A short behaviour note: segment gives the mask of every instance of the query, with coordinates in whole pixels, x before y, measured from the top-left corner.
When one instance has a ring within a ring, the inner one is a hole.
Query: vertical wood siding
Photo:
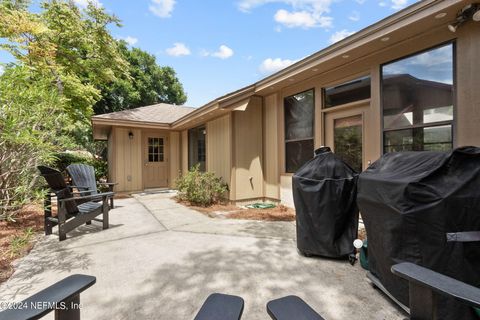
[[[280,199],[279,190],[279,179],[280,177],[278,155],[278,119],[277,96],[278,95],[275,94],[265,97],[264,118],[264,173],[265,183],[264,196],[268,198]]]
[[[230,115],[228,115],[209,122],[206,124],[207,136],[207,153],[206,158],[207,164],[207,171],[215,173],[216,177],[221,177],[230,187],[231,185],[230,173],[231,167],[231,138]]]

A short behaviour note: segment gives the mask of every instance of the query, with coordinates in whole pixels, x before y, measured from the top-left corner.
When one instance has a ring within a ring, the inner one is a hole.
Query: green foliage
[[[227,186],[223,182],[221,178],[215,177],[214,173],[210,172],[201,172],[199,169],[199,163],[191,168],[188,172],[177,179],[175,183],[178,190],[178,198],[183,201],[187,201],[194,205],[208,206],[218,202],[220,200],[227,190]]]
[[[48,164],[53,162],[53,153],[69,140],[61,131],[68,118],[65,114],[57,111],[67,102],[51,85],[50,81],[42,78],[35,79],[31,77],[28,67],[16,67],[8,68],[0,78],[0,218],[9,217],[28,200],[35,197],[36,175],[36,166],[40,164]]]
[[[53,166],[60,171],[65,173],[67,167],[71,164],[85,164],[93,166],[95,169],[95,173],[97,181],[101,179],[105,179],[108,175],[107,162],[103,160],[94,158],[92,155],[84,155],[73,153],[69,153],[63,152],[55,155],[55,160]]]
[[[124,41],[119,41],[119,49],[124,58],[129,64],[129,77],[122,77],[102,87],[102,99],[95,104],[94,108],[95,114],[100,114],[130,109],[163,102],[164,103],[175,104],[179,105],[184,104],[187,98],[174,70],[170,67],[162,67],[156,64],[155,56],[136,48],[129,49]]]
[[[11,259],[12,258],[18,257],[22,252],[29,244],[34,234],[33,229],[30,227],[25,229],[23,234],[21,235],[17,235],[11,240],[9,251]]]
[[[28,66],[32,74],[49,79],[61,95],[69,101],[64,107],[69,116],[74,120],[87,121],[92,113],[92,105],[101,98],[100,87],[115,80],[119,76],[128,77],[127,63],[118,49],[117,44],[107,29],[107,25],[112,24],[119,25],[119,19],[106,13],[103,8],[90,5],[84,10],[80,10],[72,1],[43,1],[40,5],[42,9],[39,13],[32,13],[27,11],[27,7],[23,5],[12,5],[12,1],[0,0],[0,37],[6,40],[0,47],[10,52],[17,60],[16,64]]]

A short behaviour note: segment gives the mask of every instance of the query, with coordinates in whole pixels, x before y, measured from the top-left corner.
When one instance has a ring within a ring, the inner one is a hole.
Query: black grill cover
[[[353,240],[357,237],[358,219],[358,210],[356,204],[356,184],[358,175],[352,168],[331,152],[329,148],[325,147],[315,150],[315,157],[300,168],[294,175],[292,180],[293,186],[293,196],[296,212],[297,246],[302,253],[309,255],[316,255],[334,258],[341,258],[346,257],[354,251]]]
[[[480,242],[446,242],[446,233],[480,230],[480,148],[465,147],[449,152],[406,152],[385,154],[359,176],[357,201],[367,232],[370,270],[390,293],[401,302],[408,306],[408,283],[392,274],[390,270],[392,265],[404,261],[412,262],[480,288]],[[455,302],[451,299],[441,298],[441,307],[439,319],[475,319],[471,309]]]

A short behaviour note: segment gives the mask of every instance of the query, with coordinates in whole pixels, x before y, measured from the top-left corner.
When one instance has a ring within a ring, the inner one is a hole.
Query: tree
[[[71,1],[63,1],[55,0],[41,2],[41,13],[32,13],[27,11],[28,1],[2,0],[0,4],[0,37],[7,39],[0,47],[10,52],[17,60],[15,64],[29,67],[31,74],[40,77],[49,78],[55,86],[59,94],[69,100],[64,109],[75,121],[88,121],[93,112],[92,106],[101,98],[100,88],[106,84],[114,81],[119,77],[128,79],[128,63],[118,49],[117,43],[109,33],[106,25],[113,24],[119,25],[119,20],[114,16],[105,13],[104,9],[90,3],[85,10],[81,10]]]
[[[13,217],[16,209],[36,195],[36,165],[53,163],[55,152],[78,146],[83,147],[91,142],[89,119],[93,112],[93,104],[101,98],[101,88],[108,83],[112,83],[118,78],[129,79],[128,63],[118,49],[117,43],[109,33],[107,25],[112,23],[119,24],[118,19],[105,13],[103,9],[90,4],[85,10],[81,10],[71,1],[45,1],[41,3],[41,11],[37,13],[28,12],[29,1],[21,0],[0,0],[0,48],[9,52],[17,59],[5,68],[5,72],[0,76],[0,218]]]
[[[114,81],[106,85],[102,88],[102,98],[94,107],[95,114],[99,114],[130,109],[162,102],[167,103],[180,105],[184,103],[187,99],[182,85],[178,79],[173,68],[169,67],[162,67],[156,64],[155,56],[137,48],[129,49],[125,41],[119,41],[119,48],[124,58],[129,64],[129,77],[118,78]]]

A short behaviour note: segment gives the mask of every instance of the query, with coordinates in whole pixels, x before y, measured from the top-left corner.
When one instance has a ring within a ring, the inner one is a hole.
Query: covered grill
[[[415,263],[480,288],[480,243],[474,240],[479,240],[480,220],[480,148],[465,147],[449,152],[413,152],[389,153],[384,155],[359,176],[357,202],[365,224],[368,238],[369,269],[371,273],[392,296],[408,307],[408,283],[391,273],[391,265],[405,261]],[[440,298],[441,309],[440,319],[475,319],[474,313],[470,308],[457,303],[453,299]]]
[[[327,147],[315,150],[315,157],[300,168],[293,176],[293,195],[296,212],[297,246],[300,252],[306,255],[315,255],[334,258],[340,258],[345,257],[354,252],[353,241],[357,237],[358,219],[358,210],[356,204],[356,185],[358,174]]]

